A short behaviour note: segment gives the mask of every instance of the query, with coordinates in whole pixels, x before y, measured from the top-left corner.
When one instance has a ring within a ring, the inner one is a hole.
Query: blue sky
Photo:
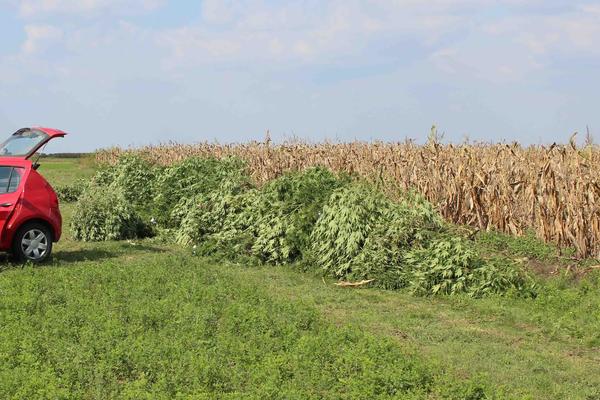
[[[127,146],[171,141],[188,142],[211,140],[226,142],[262,139],[268,129],[275,140],[296,137],[312,140],[402,140],[407,137],[422,140],[434,123],[448,140],[520,141],[527,144],[566,141],[575,130],[583,136],[588,125],[594,135],[600,128],[600,1],[512,0],[334,0],[330,1],[216,0],[193,1],[141,0],[0,0],[0,127],[6,135],[22,126],[45,125],[70,131],[71,137],[51,146],[48,151],[85,151],[113,145]]]

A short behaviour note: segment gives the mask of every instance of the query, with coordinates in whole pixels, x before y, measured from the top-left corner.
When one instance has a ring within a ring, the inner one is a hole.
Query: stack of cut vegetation
[[[80,179],[70,184],[57,186],[55,189],[57,195],[61,202],[66,202],[68,203],[77,201],[84,191],[88,184],[84,179]]]
[[[374,285],[390,289],[408,288],[418,294],[452,294],[465,293],[475,296],[512,291],[524,295],[532,295],[531,280],[514,264],[483,259],[471,249],[467,240],[455,234],[423,196],[406,192],[393,201],[373,185],[357,178],[336,174],[325,168],[317,167],[285,174],[258,187],[253,185],[243,163],[237,159],[189,158],[164,168],[132,155],[127,155],[99,172],[76,206],[73,228],[76,238],[84,240],[106,240],[148,235],[152,231],[148,225],[139,221],[157,221],[156,231],[181,244],[194,246],[199,254],[239,261],[272,264],[291,264],[307,268],[318,266],[330,276],[343,280],[371,280]]]
[[[565,248],[574,248],[580,257],[600,257],[600,181],[597,173],[600,168],[600,147],[589,144],[583,148],[578,148],[572,139],[568,145],[536,146],[525,147],[516,143],[508,144],[467,143],[456,145],[439,143],[434,129],[429,142],[422,146],[409,141],[390,143],[385,142],[317,143],[289,142],[274,144],[269,141],[234,144],[202,143],[191,145],[176,144],[145,147],[128,151],[113,149],[98,152],[97,159],[102,163],[114,163],[124,153],[132,152],[161,165],[172,165],[192,156],[223,158],[234,156],[247,162],[249,172],[255,182],[262,185],[290,171],[300,171],[313,166],[325,166],[333,171],[354,174],[380,186],[388,195],[395,197],[399,191],[416,190],[437,208],[445,219],[452,223],[476,226],[482,231],[492,229],[515,235],[534,230],[537,237]]]

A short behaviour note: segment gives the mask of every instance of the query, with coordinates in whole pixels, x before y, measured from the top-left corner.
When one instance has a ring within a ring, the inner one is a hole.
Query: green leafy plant
[[[89,182],[83,179],[78,179],[71,184],[61,185],[56,187],[55,191],[60,201],[69,203],[72,202],[76,202],[89,185]]]
[[[226,179],[219,189],[193,198],[183,208],[188,211],[181,219],[181,223],[176,234],[178,242],[186,244],[197,244],[201,247],[200,253],[222,253],[234,248],[237,256],[250,256],[262,262],[281,264],[301,259],[305,250],[309,248],[310,234],[324,203],[335,188],[343,185],[345,181],[324,168],[312,168],[306,171],[290,173],[274,180],[261,188],[249,190],[236,184],[236,181]],[[173,212],[180,212],[178,207]]]
[[[243,238],[246,232],[255,222],[255,216],[251,211],[256,202],[257,191],[253,189],[243,190],[236,182],[224,181],[220,189],[204,194],[198,195],[187,201],[185,208],[186,212],[181,211],[181,221],[175,233],[176,241],[181,244],[190,245],[203,245],[207,242],[213,242],[208,246],[203,247],[207,249],[205,253],[212,253],[216,251],[215,247],[228,247],[238,242],[247,242]]]
[[[402,194],[399,201],[393,201],[371,184],[336,175],[326,168],[318,167],[286,174],[258,188],[253,186],[242,162],[238,159],[188,158],[163,170],[136,156],[128,155],[114,165],[99,172],[77,206],[74,225],[75,237],[84,240],[100,240],[138,237],[148,234],[148,228],[140,222],[143,217],[156,216],[160,227],[177,243],[194,247],[196,254],[223,257],[228,259],[273,264],[301,262],[304,266],[317,265],[329,275],[346,280],[372,279],[375,285],[388,289],[410,288],[415,294],[426,295],[467,293],[472,297],[511,291],[530,294],[532,286],[518,266],[505,262],[493,262],[482,259],[473,247],[444,223],[435,208],[420,195],[410,192]]]
[[[348,280],[373,279],[375,285],[390,289],[408,287],[417,295],[455,294],[464,293],[473,296],[479,296],[510,291],[531,295],[535,286],[517,266],[483,260],[468,241],[459,236],[451,234],[431,205],[416,194],[407,194],[400,203],[393,202],[367,184],[359,183],[338,190],[331,197],[313,231],[312,244],[315,260],[329,275]]]
[[[452,294],[466,293],[471,296],[478,297],[490,294],[499,294],[512,291],[525,295],[535,295],[535,285],[516,265],[496,260],[485,260],[481,259],[471,244],[461,237],[442,237],[434,240],[425,247],[412,250],[405,255],[404,260],[406,267],[406,283],[414,293],[423,295]]]
[[[328,170],[321,167],[316,167],[300,172],[292,172],[274,180],[261,189],[254,210],[256,216],[255,234],[256,238],[252,247],[253,254],[265,262],[276,264],[288,263],[301,259],[304,252],[310,248],[310,235],[324,205],[334,190],[346,184],[348,179],[338,177]]]
[[[432,234],[442,229],[441,220],[430,205],[415,195],[408,195],[402,203],[393,202],[372,186],[364,183],[356,183],[333,192],[312,233],[312,248],[315,259],[327,273],[338,278],[351,279],[365,278],[370,279],[380,279],[385,276],[379,284],[385,287],[394,288],[404,286],[400,281],[401,262],[404,252],[413,246],[428,239]]]
[[[104,167],[92,178],[92,185],[102,187],[109,191],[117,190],[124,196],[127,201],[134,205],[141,207],[146,207],[148,203],[152,201],[155,191],[155,183],[157,178],[160,174],[161,169],[140,156],[133,154],[124,154],[116,164]]]
[[[153,198],[153,212],[159,221],[170,227],[177,226],[185,215],[189,206],[202,196],[206,196],[222,187],[226,181],[229,186],[245,187],[250,185],[250,180],[245,171],[243,162],[238,159],[231,158],[221,160],[214,158],[206,158],[192,157],[164,169],[157,177],[154,188],[155,192]]]
[[[73,235],[76,240],[89,241],[119,240],[149,236],[152,232],[149,226],[144,222],[123,193],[117,190],[107,190],[98,186],[93,186],[87,189],[76,204],[73,214],[71,225]]]
[[[484,251],[505,253],[514,256],[527,257],[527,258],[546,261],[558,257],[559,252],[557,247],[544,242],[536,237],[534,232],[529,231],[521,236],[515,236],[495,231],[480,232],[477,236],[476,240],[479,247]],[[568,252],[569,249],[562,249]]]

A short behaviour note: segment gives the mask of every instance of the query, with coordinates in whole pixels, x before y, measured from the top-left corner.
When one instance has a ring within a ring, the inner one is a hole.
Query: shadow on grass
[[[33,264],[36,266],[43,267],[54,266],[58,266],[62,264],[67,264],[86,261],[100,261],[117,257],[122,253],[120,252],[112,252],[101,249],[80,249],[76,250],[66,250],[58,251],[52,254],[51,258],[39,264]],[[24,267],[32,264],[26,263],[16,262],[10,254],[6,253],[4,254],[0,254],[0,272],[11,269]]]
[[[1,273],[15,266],[13,259],[9,254],[5,253],[0,253],[0,273]]]
[[[109,249],[97,248],[87,248],[72,250],[61,250],[54,253],[52,263],[70,263],[88,261],[99,261],[119,257],[126,255],[134,255],[137,253],[161,253],[165,251],[164,249],[152,246],[140,244],[133,245],[126,243],[118,243],[118,245]]]
[[[78,249],[76,250],[60,250],[55,252],[52,256],[51,263],[70,263],[86,261],[101,261],[106,259],[118,257],[120,252],[110,251],[102,249]]]
[[[80,262],[99,262],[110,259],[126,256],[131,256],[135,257],[138,253],[163,253],[167,250],[163,248],[140,244],[133,245],[126,242],[118,242],[113,244],[110,248],[86,248],[58,250],[54,251],[50,259],[38,265],[40,267],[49,267]],[[9,253],[0,253],[0,273],[6,270],[23,267],[31,264],[27,263],[16,263]]]

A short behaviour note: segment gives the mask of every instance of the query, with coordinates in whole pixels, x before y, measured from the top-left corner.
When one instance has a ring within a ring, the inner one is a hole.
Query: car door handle
[[[12,206],[12,203],[8,202],[0,204],[0,207],[3,207],[4,208]]]

